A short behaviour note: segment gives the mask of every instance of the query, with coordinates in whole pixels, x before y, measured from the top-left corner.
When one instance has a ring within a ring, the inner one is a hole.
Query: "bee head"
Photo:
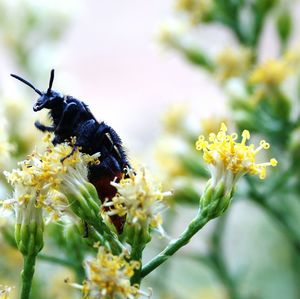
[[[52,90],[52,87],[54,79],[54,69],[52,69],[50,75],[49,86],[46,92],[42,92],[33,85],[33,84],[17,75],[11,74],[11,76],[22,82],[32,88],[36,93],[40,95],[40,96],[33,107],[34,112],[35,111],[39,111],[43,109],[44,108],[48,109],[52,109],[56,105],[59,103],[64,101],[64,96],[60,93]]]

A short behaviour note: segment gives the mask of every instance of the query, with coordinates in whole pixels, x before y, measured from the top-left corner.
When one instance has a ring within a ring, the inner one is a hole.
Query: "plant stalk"
[[[131,253],[130,257],[132,261],[137,261],[140,263],[140,267],[137,269],[136,269],[134,274],[131,279],[131,283],[132,285],[136,284],[140,285],[142,277],[141,278],[142,262],[142,253],[145,247],[145,245],[142,241],[141,243],[141,239],[138,234],[136,234],[134,239]]]
[[[206,216],[205,216],[199,211],[197,215],[190,223],[184,232],[180,235],[178,239],[171,241],[168,246],[143,267],[141,274],[142,278],[146,276],[159,266],[166,261],[181,248],[189,243],[190,239],[204,226],[207,224],[210,219]]]
[[[24,264],[23,269],[21,274],[22,282],[21,299],[29,299],[31,290],[33,277],[35,269],[36,255],[37,254],[28,254],[30,255],[25,255],[23,256],[24,260]]]

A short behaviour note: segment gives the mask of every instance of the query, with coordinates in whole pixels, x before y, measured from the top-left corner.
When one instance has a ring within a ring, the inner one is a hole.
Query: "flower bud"
[[[211,179],[207,184],[205,190],[202,195],[200,199],[200,203],[201,213],[206,217],[212,219],[222,215],[226,211],[230,204],[234,193],[234,189],[226,192],[224,182],[222,181],[219,182],[216,187],[212,186]]]
[[[256,8],[257,12],[259,15],[263,15],[265,14],[275,6],[278,1],[279,0],[256,0],[255,3]]]
[[[286,9],[283,9],[280,13],[276,21],[276,26],[279,37],[282,43],[285,44],[288,40],[290,36],[292,29],[292,21],[290,12]]]
[[[77,180],[73,180],[71,183],[70,179],[68,182],[62,184],[62,191],[66,196],[73,212],[80,218],[84,221],[92,226],[100,234],[97,237],[101,244],[107,246],[113,253],[119,252],[122,246],[117,237],[110,226],[104,220],[101,215],[101,203],[94,185],[85,180],[81,181]]]
[[[21,204],[16,208],[17,218],[15,228],[15,237],[18,249],[24,255],[36,255],[40,252],[43,247],[43,240],[44,224],[42,214],[42,209],[35,207],[35,199],[33,198],[26,202]]]

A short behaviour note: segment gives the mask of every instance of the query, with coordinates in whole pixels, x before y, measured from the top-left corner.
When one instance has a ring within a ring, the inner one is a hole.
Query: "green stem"
[[[124,246],[123,245],[118,239],[116,235],[112,232],[110,228],[108,228],[104,223],[100,223],[99,224],[100,220],[96,218],[91,218],[93,219],[88,219],[86,220],[88,224],[90,224],[100,235],[104,237],[104,240],[108,240],[109,246],[113,254],[120,254],[123,250]],[[105,241],[102,241],[104,244],[105,246]]]
[[[145,243],[143,241],[142,243],[142,238],[140,238],[140,234],[135,234],[135,236],[132,245],[132,249],[130,257],[132,261],[139,261],[140,263],[140,267],[137,269],[136,269],[134,274],[132,278],[131,279],[131,283],[132,285],[136,284],[140,285],[141,281],[142,259],[142,253],[145,247]]]
[[[180,235],[178,239],[171,241],[169,245],[161,252],[143,267],[141,274],[141,278],[146,276],[163,263],[168,260],[168,258],[178,251],[179,249],[188,244],[188,243],[193,236],[210,220],[207,216],[203,216],[199,210],[197,215],[191,222],[185,231]]]
[[[32,255],[25,255],[23,256],[24,260],[24,266],[21,274],[22,280],[22,286],[21,295],[21,299],[28,299],[30,298],[30,294],[32,283],[32,281],[35,269],[36,255],[34,254],[30,254]]]
[[[159,293],[157,294],[159,298],[166,298],[169,291],[170,284],[168,283],[170,274],[170,264],[168,263],[161,267],[157,270],[156,275],[153,276],[153,280],[151,281],[151,285],[155,285],[157,290]],[[168,214],[166,215],[166,219],[164,219],[164,229],[171,234],[172,233],[172,229],[174,225],[174,221],[176,216],[175,213],[175,207],[174,207],[170,209]],[[167,244],[167,239],[163,240],[159,244],[159,251],[163,250],[163,249]],[[165,279],[161,279],[162,276]]]

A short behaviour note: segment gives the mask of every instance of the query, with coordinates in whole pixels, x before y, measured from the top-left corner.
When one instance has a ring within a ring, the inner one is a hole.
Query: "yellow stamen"
[[[221,171],[229,171],[233,173],[234,177],[248,173],[261,176],[259,178],[265,178],[266,174],[266,167],[271,166],[277,166],[277,161],[271,158],[270,162],[256,164],[255,161],[258,152],[262,150],[266,150],[270,148],[270,144],[264,140],[260,141],[260,145],[255,149],[254,144],[247,145],[247,142],[250,138],[250,132],[247,130],[243,130],[241,143],[237,141],[238,137],[235,133],[227,136],[227,127],[223,122],[217,135],[213,134],[209,135],[208,141],[201,135],[196,143],[196,149],[202,151],[203,151],[203,158],[206,163],[213,165]]]
[[[127,215],[126,221],[129,222],[134,223],[140,226],[149,225],[155,228],[160,224],[160,212],[164,206],[163,201],[165,197],[170,195],[170,192],[163,192],[161,185],[143,169],[138,169],[134,172],[130,169],[128,169],[128,178],[122,178],[119,183],[114,182],[110,183],[117,189],[118,192],[114,198],[112,199],[113,205],[109,202],[103,205],[110,208],[109,212],[121,216]]]

